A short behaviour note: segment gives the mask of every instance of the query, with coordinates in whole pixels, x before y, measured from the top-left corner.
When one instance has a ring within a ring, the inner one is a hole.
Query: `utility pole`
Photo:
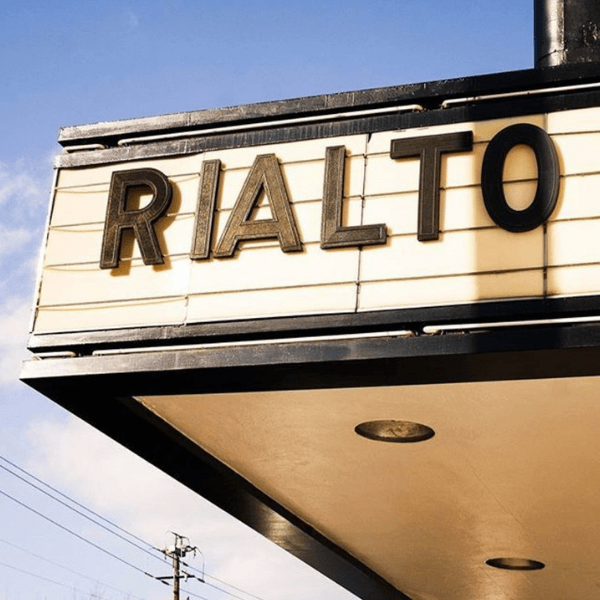
[[[173,600],[179,600],[180,592],[180,584],[179,586],[180,578],[180,557],[179,550],[176,546],[172,556],[173,564]]]
[[[174,534],[174,545],[166,548],[161,551],[166,557],[172,558],[173,572],[172,576],[157,577],[156,579],[163,581],[169,579],[173,579],[173,600],[180,600],[180,579],[196,578],[195,576],[181,570],[181,559],[185,557],[187,553],[192,552],[195,554],[198,549],[189,544],[189,538],[180,535],[174,532],[170,532]]]

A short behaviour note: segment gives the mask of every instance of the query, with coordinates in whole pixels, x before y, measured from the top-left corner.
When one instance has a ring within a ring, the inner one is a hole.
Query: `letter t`
[[[472,130],[454,133],[392,140],[390,154],[392,159],[420,157],[419,205],[418,218],[418,241],[424,241],[435,240],[439,238],[439,218],[441,155],[445,153],[472,151]]]

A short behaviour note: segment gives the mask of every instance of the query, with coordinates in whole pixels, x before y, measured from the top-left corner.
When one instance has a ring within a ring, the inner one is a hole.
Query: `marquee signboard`
[[[600,539],[597,465],[585,458],[599,454],[598,438],[585,429],[600,418],[595,389],[600,366],[600,85],[596,66],[583,64],[66,128],[58,138],[65,151],[58,157],[29,346],[34,355],[24,366],[21,378],[364,599],[519,598],[517,581],[485,569],[546,569],[543,578],[527,579],[528,598],[593,597],[600,574],[594,558]],[[554,527],[567,519],[573,544],[561,546]],[[583,433],[569,436],[552,425],[551,413],[572,432],[578,426]],[[419,444],[378,444],[411,438]],[[543,497],[550,503],[540,511],[535,499]]]
[[[573,240],[595,238],[600,210],[591,199],[598,182],[600,132],[588,131],[590,122],[599,121],[600,109],[592,108],[480,121],[212,151],[109,164],[59,168],[51,212],[34,334],[209,322],[326,313],[359,313],[404,308],[486,302],[492,300],[563,297],[594,293],[600,291],[599,256],[594,244],[574,245]]]

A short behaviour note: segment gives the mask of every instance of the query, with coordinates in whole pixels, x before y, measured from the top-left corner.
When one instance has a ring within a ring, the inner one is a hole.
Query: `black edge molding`
[[[427,325],[450,325],[464,323],[486,323],[504,321],[544,320],[600,316],[600,295],[578,297],[517,300],[443,306],[342,314],[333,314],[201,323],[172,326],[159,326],[60,333],[36,334],[29,337],[28,348],[33,352],[72,351],[81,355],[87,355],[97,350],[116,348],[130,348],[156,346],[174,346],[184,344],[200,344],[258,340],[274,340],[299,337],[362,334],[372,332],[408,330],[418,333]]]
[[[204,134],[199,130],[188,137],[145,141],[125,146],[108,146],[104,149],[61,154],[56,157],[55,166],[61,168],[72,168],[164,157],[171,157],[210,151],[343,136],[374,133],[382,131],[399,130],[463,122],[477,122],[486,120],[540,114],[570,109],[586,108],[600,105],[600,86],[596,89],[562,94],[536,95],[473,103],[453,107],[411,112],[396,111],[389,114],[347,118],[324,121],[272,126],[265,122],[249,131],[219,132]]]
[[[230,392],[333,388],[526,379],[600,375],[600,323],[582,323],[546,326],[542,325],[411,337],[407,338],[391,334],[369,337],[329,339],[286,340],[211,347],[135,349],[84,357],[32,359],[24,363],[21,379],[36,388],[40,382],[68,382],[73,386],[97,380],[133,396],[143,395]],[[86,386],[77,389],[93,389]]]
[[[64,146],[98,142],[113,145],[119,138],[141,134],[150,135],[188,131],[207,126],[240,124],[313,115],[320,115],[351,109],[357,110],[416,103],[422,104],[427,110],[438,109],[442,101],[465,96],[497,94],[523,90],[591,83],[598,80],[599,74],[597,64],[577,64],[525,70],[370,89],[267,102],[223,108],[217,108],[152,117],[138,118],[84,125],[62,127],[59,134],[59,142]]]

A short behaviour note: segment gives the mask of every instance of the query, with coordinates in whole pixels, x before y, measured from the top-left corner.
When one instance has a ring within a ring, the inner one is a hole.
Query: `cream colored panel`
[[[551,113],[547,115],[547,130],[549,134],[553,134],[577,132],[581,132],[600,131],[600,107],[588,108]]]
[[[321,249],[318,244],[305,244],[302,252],[285,253],[277,246],[252,248],[252,243],[244,243],[238,250],[233,258],[194,262],[191,269],[191,278],[190,293],[197,293],[291,287],[329,283],[340,283],[353,282],[357,279],[359,251],[355,248],[348,248],[325,251]]]
[[[506,202],[512,209],[520,211],[529,207],[534,200],[537,188],[537,180],[531,180],[527,181],[520,181],[508,183],[504,185],[504,191]]]
[[[51,226],[56,226],[86,223],[104,223],[108,201],[109,183],[91,185],[57,190],[54,199],[51,218]],[[169,178],[172,187],[172,201],[167,213],[169,215],[187,213],[195,213],[196,209],[199,183],[200,179],[199,175],[187,175]],[[142,200],[151,201],[151,194],[143,194]]]
[[[548,262],[550,266],[564,265],[595,262],[600,262],[600,219],[592,220],[577,220],[548,223]]]
[[[183,324],[185,319],[187,300],[182,297],[177,298],[157,299],[149,301],[141,301],[98,304],[90,304],[64,307],[42,307],[38,309],[35,325],[35,333],[64,332],[68,331],[97,330],[124,327],[136,327],[154,325],[171,325]]]
[[[552,137],[559,156],[560,172],[563,176],[574,174],[587,173],[596,173],[600,172],[600,133],[581,133],[572,135],[557,135]]]
[[[95,263],[99,265],[104,228],[104,224],[92,224],[55,227],[50,230],[45,257],[45,265],[50,266],[86,263]],[[175,219],[169,217],[160,219],[154,226],[162,252],[166,256],[177,254],[189,254],[193,235],[194,215],[188,214]],[[124,236],[121,251],[121,260],[131,258],[141,258],[139,246],[132,233]]]
[[[442,231],[447,231],[459,229],[465,229],[487,227],[495,226],[485,208],[480,187],[466,187],[464,188],[455,188],[441,191],[440,196],[440,227]],[[512,188],[517,185],[512,183],[507,185],[508,188]]]
[[[543,266],[543,231],[541,227],[531,232],[515,234],[507,232],[498,228],[444,233],[439,240],[420,243],[414,235],[392,237],[385,248],[372,247],[363,249],[361,259],[361,281],[393,279],[525,269]]]
[[[356,303],[356,283],[346,284],[246,291],[238,291],[227,293],[194,295],[189,298],[187,318],[188,323],[246,318],[260,318],[323,313],[354,312]]]
[[[303,243],[320,243],[322,211],[322,200],[317,201],[300,203],[292,207],[300,237]],[[361,225],[362,198],[349,198],[344,200],[343,211],[343,226]],[[215,220],[215,244],[217,243],[231,214],[231,209],[217,213]],[[256,211],[256,219],[272,219],[270,208],[266,206]],[[279,246],[277,241],[266,240],[259,245]]]
[[[543,297],[543,269],[537,270],[475,275],[361,283],[358,310],[363,311],[409,307],[465,303],[486,300],[533,297]]]
[[[487,146],[483,144],[476,144],[470,152],[443,154],[441,160],[440,188],[444,188],[459,187],[473,185],[479,185],[481,178],[481,168],[484,152]],[[514,173],[511,172],[505,175],[505,182],[516,178]]]
[[[573,218],[592,217],[600,216],[600,174],[590,174],[592,175],[572,176],[561,178],[559,197],[556,209],[551,217],[551,220],[557,220]]]
[[[505,128],[516,123],[531,123],[544,129],[544,115],[535,115],[521,118],[498,119],[479,122],[467,122],[444,125],[374,133],[370,139],[367,151],[369,155],[377,153],[389,153],[392,140],[418,137],[430,135],[438,135],[466,131],[473,131],[473,138],[474,144],[491,141],[492,137]]]
[[[95,264],[74,265],[57,267],[48,267],[44,269],[39,305],[74,304],[93,302],[102,302],[185,295],[188,285],[191,262],[187,255],[171,260],[167,258],[163,266],[148,266],[139,261],[122,261],[118,269],[102,270]]]
[[[290,201],[294,203],[305,201],[321,200],[323,196],[324,170],[325,161],[323,160],[310,162],[286,164],[282,164],[282,171]],[[356,158],[347,159],[348,166],[357,164],[362,167],[364,161],[363,157],[358,157],[358,163],[356,163]],[[348,189],[343,190],[348,194],[351,187],[362,189],[355,184],[354,186],[345,185]],[[362,173],[360,173],[360,181],[359,185],[362,186]]]
[[[57,190],[54,197],[50,225],[57,226],[84,223],[104,223],[108,199],[109,185],[104,183],[96,185],[69,190]]]
[[[329,138],[249,147],[234,149],[212,151],[205,153],[205,159],[221,159],[224,169],[231,169],[243,167],[251,167],[257,155],[274,153],[282,163],[311,161],[325,159],[326,148],[334,146],[344,145],[348,155],[362,155],[365,151],[367,137],[364,133],[360,135]]]
[[[201,165],[205,155],[201,154],[192,154],[192,155],[163,159],[151,159],[93,167],[66,169],[60,169],[57,185],[58,189],[77,186],[84,186],[101,183],[110,183],[112,172],[117,171],[122,171],[146,168],[153,168],[159,170],[169,178],[186,174],[196,174],[200,172]]]
[[[365,181],[365,195],[372,195],[389,194],[405,192],[418,191],[419,187],[420,162],[419,158],[413,158],[396,160],[389,157],[389,155],[377,155],[368,157],[366,166]]]
[[[594,294],[600,292],[600,264],[589,265],[558,267],[549,268],[547,277],[548,295],[567,295]]]
[[[364,202],[363,221],[366,224],[384,223],[387,227],[388,235],[393,235],[413,233],[416,235],[418,218],[418,192],[409,192],[402,194],[366,197]],[[440,210],[443,212],[444,203],[442,198]]]
[[[523,145],[517,145],[511,149],[505,159],[503,171],[503,181],[510,181],[526,179],[531,179],[537,182],[538,174],[538,170],[537,163],[534,151],[530,147]]]
[[[88,225],[68,225],[50,229],[44,260],[45,267],[78,263],[96,263],[97,268],[100,258],[103,230],[103,225],[93,223]],[[161,242],[161,248],[164,247]]]

